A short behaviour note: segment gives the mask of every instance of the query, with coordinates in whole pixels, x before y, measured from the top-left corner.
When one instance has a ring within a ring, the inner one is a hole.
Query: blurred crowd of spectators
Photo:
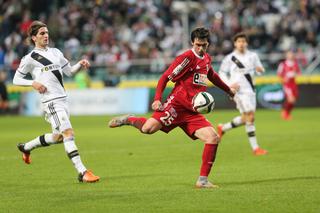
[[[100,66],[116,64],[116,72],[127,72],[130,66],[130,59],[147,59],[151,61],[156,59],[173,57],[183,49],[183,35],[184,31],[181,12],[174,10],[174,0],[69,0],[1,0],[0,27],[0,69],[7,69],[11,78],[22,56],[30,51],[28,44],[26,32],[32,21],[38,19],[48,24],[51,39],[50,43],[63,51],[66,57],[72,60],[76,60],[85,55],[95,65]],[[189,8],[189,24],[191,29],[197,26],[206,26],[212,30],[212,44],[210,48],[210,53],[218,58],[232,51],[232,36],[239,31],[244,31],[249,35],[251,47],[262,54],[268,54],[272,59],[272,54],[282,52],[288,49],[295,49],[300,53],[304,66],[314,58],[319,50],[320,32],[320,0],[272,0],[268,1],[262,0],[202,0],[194,2],[199,6]],[[163,69],[163,67],[154,65],[155,69]]]

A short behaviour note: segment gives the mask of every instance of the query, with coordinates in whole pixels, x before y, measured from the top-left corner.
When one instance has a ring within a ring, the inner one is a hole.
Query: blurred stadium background
[[[3,111],[12,113],[35,114],[37,108],[30,111],[30,103],[26,104],[24,97],[30,88],[12,86],[12,78],[21,58],[31,50],[28,44],[26,32],[32,21],[38,19],[48,24],[51,39],[50,44],[62,50],[66,57],[73,62],[82,57],[88,58],[92,64],[88,74],[82,73],[77,75],[75,80],[66,79],[68,89],[100,89],[113,87],[110,94],[115,94],[116,88],[143,88],[147,88],[148,103],[152,97],[158,78],[175,56],[189,47],[189,33],[195,26],[206,26],[212,30],[212,44],[208,52],[214,57],[213,66],[217,70],[224,55],[232,50],[231,38],[236,32],[243,31],[249,35],[250,41],[250,48],[258,52],[267,71],[265,75],[257,78],[259,107],[274,108],[279,108],[283,99],[283,95],[276,75],[276,70],[279,63],[284,57],[284,51],[294,49],[304,76],[298,77],[301,93],[297,106],[320,106],[320,98],[316,91],[320,90],[320,47],[320,0],[254,0],[223,0],[178,1],[172,0],[99,0],[94,1],[74,0],[65,1],[61,0],[1,0],[0,33],[0,59],[1,81],[6,83],[8,90],[9,108]],[[218,108],[234,107],[228,101],[215,94],[218,98]],[[98,113],[124,113],[125,111],[106,111]],[[92,101],[92,99],[77,101],[82,103]],[[106,95],[105,99],[112,99],[117,98]],[[110,103],[101,107],[110,108]],[[145,112],[146,106],[138,112]],[[217,93],[213,87],[210,92]]]

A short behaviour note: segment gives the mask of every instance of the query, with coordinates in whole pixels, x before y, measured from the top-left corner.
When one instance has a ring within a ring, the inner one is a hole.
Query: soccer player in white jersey
[[[63,142],[65,150],[72,163],[79,174],[78,179],[81,182],[95,182],[99,180],[99,177],[95,175],[83,165],[75,142],[74,133],[69,118],[69,110],[67,104],[67,95],[63,85],[63,73],[69,76],[73,75],[82,68],[88,68],[90,65],[88,61],[84,59],[80,60],[77,64],[71,66],[69,62],[58,49],[48,47],[49,39],[49,32],[46,25],[39,21],[34,21],[28,29],[28,34],[35,47],[30,53],[23,57],[12,82],[16,85],[33,87],[41,96],[42,106],[44,110],[46,119],[51,125],[52,129],[52,133],[47,133],[36,138],[26,143],[21,143],[17,145],[18,149],[22,152],[24,163],[31,164],[30,152],[34,149],[40,147],[46,147],[52,144],[58,144]],[[24,77],[29,73],[32,77],[32,80],[28,80]]]
[[[261,74],[265,71],[257,54],[247,49],[248,41],[246,34],[242,33],[238,33],[233,37],[234,47],[234,51],[224,58],[220,67],[219,73],[222,79],[230,86],[237,89],[237,92],[234,98],[237,108],[241,115],[234,118],[228,123],[218,125],[218,133],[221,138],[224,133],[230,129],[245,125],[246,132],[248,136],[251,147],[253,151],[254,155],[263,155],[267,154],[267,151],[259,147],[256,136],[254,123],[256,106],[256,96],[253,78],[255,73]]]

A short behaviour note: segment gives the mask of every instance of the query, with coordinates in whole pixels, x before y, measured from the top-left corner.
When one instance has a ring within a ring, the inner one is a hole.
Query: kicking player
[[[63,142],[65,150],[72,163],[79,174],[78,179],[81,182],[95,182],[99,180],[99,177],[95,175],[83,165],[75,142],[74,133],[69,118],[69,110],[67,104],[67,95],[63,83],[63,73],[69,76],[73,75],[82,68],[88,68],[90,65],[88,61],[83,59],[71,67],[69,62],[58,49],[48,47],[49,39],[49,32],[46,25],[39,21],[34,21],[28,29],[28,34],[35,47],[30,53],[23,57],[12,82],[16,85],[25,86],[31,86],[41,94],[42,107],[45,113],[45,118],[51,125],[52,129],[52,133],[47,133],[36,138],[26,143],[21,143],[17,145],[18,149],[22,152],[23,159],[25,163],[30,164],[31,160],[30,154],[33,149],[40,147],[46,147],[52,144],[57,144]],[[28,73],[31,74],[33,80],[28,80],[24,78]]]
[[[202,115],[193,110],[192,99],[196,94],[202,91],[206,91],[207,87],[206,81],[208,79],[217,86],[233,97],[235,90],[227,86],[214,71],[211,66],[211,57],[206,52],[210,42],[210,34],[208,29],[202,28],[196,28],[191,34],[192,48],[177,57],[163,74],[158,82],[152,108],[155,111],[150,119],[126,115],[114,118],[109,123],[109,127],[113,128],[125,125],[129,125],[135,127],[145,134],[152,134],[160,130],[167,133],[176,127],[180,127],[192,140],[199,139],[205,143],[202,158],[202,163],[200,171],[200,175],[196,183],[196,187],[201,188],[212,188],[217,186],[208,181],[208,176],[215,159],[218,146],[219,138],[211,123]],[[163,105],[162,102],[162,95],[168,81],[173,81],[175,85],[171,93]]]
[[[283,85],[283,88],[285,96],[285,101],[283,105],[283,109],[281,113],[281,117],[285,120],[290,120],[291,118],[291,112],[298,97],[298,87],[295,81],[295,77],[298,75],[301,75],[301,71],[298,64],[293,51],[287,51],[286,56],[286,60],[285,60],[279,64],[278,68],[277,73]]]
[[[263,155],[267,154],[267,151],[259,147],[256,137],[254,124],[256,105],[256,98],[255,87],[253,81],[254,72],[263,73],[264,69],[257,54],[248,50],[247,48],[248,44],[247,36],[243,33],[239,33],[234,36],[233,40],[235,48],[233,52],[228,55],[223,59],[219,72],[221,77],[228,85],[237,89],[237,92],[234,98],[237,108],[241,115],[234,118],[230,122],[223,124],[219,124],[217,128],[220,139],[226,131],[244,125],[247,133],[252,150],[255,155]]]

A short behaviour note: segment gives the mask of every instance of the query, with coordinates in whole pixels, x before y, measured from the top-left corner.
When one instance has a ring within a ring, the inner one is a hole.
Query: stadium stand
[[[32,20],[38,19],[48,24],[51,38],[56,43],[50,42],[63,51],[66,57],[73,60],[83,55],[92,61],[93,67],[90,71],[91,78],[105,81],[106,85],[115,85],[123,78],[155,78],[159,72],[163,71],[168,63],[184,48],[182,39],[185,31],[183,24],[181,13],[174,8],[175,0],[97,0],[93,1],[77,0],[64,1],[60,0],[42,0],[40,5],[37,0],[1,0],[0,35],[0,68],[8,72],[8,81],[10,82],[22,56],[29,51],[26,38],[26,32]],[[190,29],[196,26],[206,26],[213,31],[211,41],[210,54],[216,57],[214,67],[218,67],[219,62],[224,55],[231,51],[232,47],[231,37],[237,32],[244,31],[249,35],[251,47],[258,51],[269,73],[274,73],[279,62],[283,56],[282,52],[288,49],[295,49],[298,53],[298,59],[302,68],[306,68],[319,54],[320,30],[320,0],[298,0],[294,1],[284,0],[272,0],[268,1],[260,0],[253,1],[225,0],[201,0],[193,2],[199,6],[188,11],[188,21]],[[315,70],[319,69],[319,65],[315,64]],[[192,1],[183,1],[187,4]]]

